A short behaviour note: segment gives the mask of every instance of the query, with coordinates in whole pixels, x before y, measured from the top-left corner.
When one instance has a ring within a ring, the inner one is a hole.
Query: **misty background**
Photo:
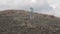
[[[60,0],[0,0],[0,10],[15,9],[28,10],[29,10],[30,7],[33,7],[35,13],[36,12],[45,14],[49,14],[54,15],[58,17],[60,17]]]

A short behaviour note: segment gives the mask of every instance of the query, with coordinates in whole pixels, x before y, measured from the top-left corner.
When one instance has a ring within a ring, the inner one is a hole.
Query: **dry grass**
[[[30,12],[27,12],[23,10],[4,10],[6,11],[1,11],[0,14],[0,34],[60,34],[59,31],[60,33],[60,18],[54,17],[56,16],[48,15],[41,14],[35,13],[33,13],[33,17],[35,17],[31,20],[30,21],[29,16]]]

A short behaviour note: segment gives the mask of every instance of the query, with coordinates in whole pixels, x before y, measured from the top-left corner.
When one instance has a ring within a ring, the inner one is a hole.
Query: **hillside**
[[[60,34],[60,18],[56,17],[52,15],[48,15],[44,14],[33,13],[33,19],[31,21],[29,18],[29,14],[30,14],[32,13],[22,10],[6,10],[4,11],[0,11],[0,34]]]

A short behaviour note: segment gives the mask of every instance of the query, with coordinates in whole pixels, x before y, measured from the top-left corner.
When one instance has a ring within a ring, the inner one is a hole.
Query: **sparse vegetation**
[[[23,10],[4,10],[6,11],[1,11],[0,14],[0,34],[60,34],[59,31],[60,33],[60,18],[54,17],[56,16],[48,15],[41,14],[35,13],[33,13],[34,18],[31,20],[29,20],[29,13],[31,12],[27,12]]]

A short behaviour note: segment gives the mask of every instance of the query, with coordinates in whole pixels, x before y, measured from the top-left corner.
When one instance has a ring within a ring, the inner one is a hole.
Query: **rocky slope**
[[[6,11],[1,11],[0,14],[0,34],[60,34],[60,18],[56,17],[52,15],[48,15],[44,14],[33,13],[32,18],[33,19],[28,19],[30,18],[29,15],[30,14],[32,13],[22,10],[4,10]]]

